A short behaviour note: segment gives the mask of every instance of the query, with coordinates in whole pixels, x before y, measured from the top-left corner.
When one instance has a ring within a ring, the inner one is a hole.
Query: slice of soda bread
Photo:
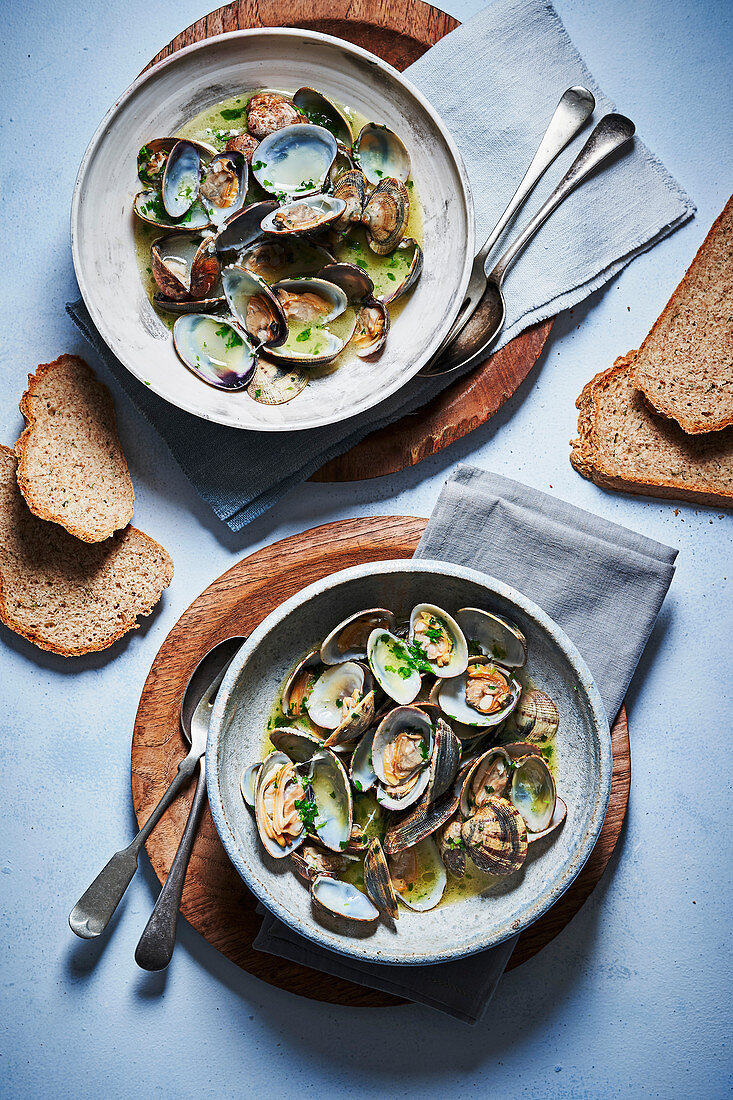
[[[75,656],[108,647],[137,625],[136,617],[150,613],[173,577],[173,565],[167,552],[152,538],[130,526],[103,542],[82,543],[58,525],[33,516],[20,492],[16,472],[16,457],[12,449],[0,445],[0,621],[41,648],[66,656]]]
[[[40,518],[60,524],[85,543],[102,541],[126,526],[133,514],[134,493],[126,461],[117,436],[113,403],[107,388],[97,380],[88,365],[79,356],[63,355],[51,363],[40,365],[34,374],[29,376],[29,385],[19,405],[27,425],[15,446],[18,461],[18,483],[31,511]]]
[[[655,496],[733,507],[733,428],[701,435],[687,435],[676,422],[650,411],[641,394],[633,385],[630,368],[635,352],[617,359],[612,368],[598,374],[584,388],[576,403],[579,410],[578,438],[571,441],[571,462],[580,473],[602,487]]]
[[[631,381],[642,392],[653,410],[676,421],[687,433],[696,434],[722,430],[733,423],[733,201],[732,197],[711,229],[684,277],[638,351],[630,367]]]

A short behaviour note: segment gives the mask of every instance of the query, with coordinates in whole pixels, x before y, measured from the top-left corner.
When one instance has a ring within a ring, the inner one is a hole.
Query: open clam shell
[[[356,312],[356,322],[351,344],[356,354],[359,358],[367,358],[378,354],[382,349],[386,341],[390,326],[390,317],[386,307],[383,303],[375,299],[371,299],[361,304]]]
[[[345,857],[332,852],[325,851],[313,844],[305,843],[290,854],[290,861],[294,871],[308,886],[320,875],[335,878],[348,866],[349,860]]]
[[[264,280],[246,270],[241,265],[235,264],[223,268],[221,273],[222,285],[230,310],[241,328],[245,330],[257,345],[270,349],[284,342],[288,333],[288,327],[282,307],[279,300]]]
[[[244,154],[240,152],[224,151],[215,155],[203,169],[199,187],[199,195],[201,203],[209,215],[212,224],[218,228],[243,208],[246,201],[248,178],[248,165]]]
[[[188,233],[174,232],[154,241],[150,249],[152,274],[162,294],[171,301],[199,300],[206,299],[218,280],[219,274],[219,261],[213,249],[214,236],[208,235],[202,237]]]
[[[306,834],[302,820],[292,807],[295,799],[304,798],[303,788],[292,762],[284,753],[276,751],[269,754],[262,763],[256,783],[254,795],[254,807],[259,836],[267,852],[274,858],[284,858],[302,843]],[[288,831],[284,831],[282,826],[283,818],[288,824]]]
[[[315,275],[328,279],[328,275],[321,275],[324,265],[333,266],[330,262],[333,258],[326,249],[304,237],[292,236],[275,239],[270,238],[261,240],[242,252],[239,259],[241,266],[262,278],[271,285],[283,279]]]
[[[268,352],[274,360],[312,366],[328,363],[342,351],[352,336],[355,324],[355,316],[350,309],[347,314],[348,301],[343,291],[338,287],[322,279],[314,278],[281,280],[272,288],[278,299],[287,321],[288,329],[285,342]],[[338,321],[340,332],[332,330],[328,324]]]
[[[506,668],[516,668],[525,666],[527,656],[527,643],[523,634],[516,625],[498,615],[476,608],[463,608],[456,613],[456,618],[466,638],[470,641],[472,654],[491,657]]]
[[[377,777],[372,765],[372,748],[373,736],[368,730],[362,737],[354,751],[349,768],[349,774],[352,785],[357,792],[362,793],[371,789],[377,781]]]
[[[406,705],[412,703],[419,693],[421,685],[421,674],[416,668],[404,641],[391,632],[377,627],[370,635],[367,644],[367,655],[370,667],[379,685],[385,693],[398,704]]]
[[[438,718],[433,729],[433,745],[429,773],[429,779],[425,792],[425,801],[429,803],[434,801],[449,790],[455,779],[459,769],[461,757],[461,743],[449,725],[442,718]]]
[[[294,763],[307,763],[323,746],[323,741],[312,732],[294,727],[278,727],[270,731],[270,740],[275,749],[286,754]]]
[[[329,730],[336,730],[342,723],[346,714],[361,701],[369,689],[366,684],[366,676],[364,667],[353,660],[327,667],[314,683],[305,702],[310,718],[316,725]]]
[[[469,817],[492,797],[504,797],[511,782],[512,761],[503,747],[493,747],[475,760],[469,769],[462,784],[460,799],[460,810],[464,817]]]
[[[244,768],[240,780],[240,789],[245,803],[252,809],[254,809],[255,801],[255,793],[261,767],[261,762],[256,762]]]
[[[296,199],[279,207],[263,219],[261,226],[264,233],[279,236],[292,236],[316,233],[324,229],[341,217],[345,208],[343,200],[330,195],[316,194],[311,196]]]
[[[354,147],[354,158],[370,184],[377,185],[382,180],[390,176],[406,184],[410,174],[411,166],[409,153],[400,138],[386,126],[371,122],[364,126],[357,137]]]
[[[325,638],[320,648],[320,658],[324,665],[333,665],[352,660],[362,660],[366,658],[368,637],[372,631],[379,626],[393,630],[395,621],[393,613],[387,609],[374,608],[354,613],[337,625]]]
[[[353,141],[351,126],[347,118],[337,106],[318,91],[307,86],[298,89],[292,97],[292,101],[295,106],[311,123],[329,130],[339,143],[350,149]]]
[[[230,217],[216,237],[216,249],[219,254],[230,259],[235,255],[245,251],[264,238],[264,234],[261,227],[263,219],[277,209],[278,205],[276,200],[269,199],[254,203],[245,207],[238,213]]]
[[[337,145],[337,152],[327,178],[327,184],[330,190],[333,190],[341,175],[354,167],[352,150],[345,145],[339,142]]]
[[[479,869],[497,876],[509,875],[520,869],[524,862],[527,852],[527,830],[523,817],[510,801],[492,795],[484,805],[462,824],[461,833],[468,855]]]
[[[165,207],[159,190],[149,189],[140,192],[135,196],[133,207],[134,212],[142,221],[154,226],[188,232],[199,232],[210,227],[211,223],[208,215],[200,203],[196,202],[188,208],[182,217],[177,219],[170,216]]]
[[[355,741],[373,722],[375,713],[375,692],[371,689],[364,697],[348,714],[337,728],[329,736],[323,744],[328,748],[347,745]]]
[[[394,251],[403,239],[408,224],[410,207],[408,193],[404,183],[394,178],[384,178],[372,192],[364,208],[361,219],[367,230],[367,239],[370,249],[380,255],[385,255]]]
[[[364,883],[367,894],[380,911],[387,913],[394,920],[398,919],[398,910],[397,897],[391,881],[390,873],[386,858],[380,842],[378,838],[373,838],[369,843],[364,860]]]
[[[371,299],[374,292],[374,284],[368,273],[357,265],[342,261],[329,263],[321,268],[318,272],[318,277],[326,280],[342,289],[351,303]]]
[[[277,130],[265,137],[258,148],[252,163],[252,173],[265,191],[273,195],[290,197],[314,195],[321,191],[337,153],[337,141],[333,134],[322,126],[296,123]]]
[[[416,283],[421,276],[424,260],[424,255],[422,249],[416,240],[411,237],[404,237],[395,250],[400,253],[408,253],[412,250],[412,257],[406,275],[387,293],[383,293],[378,297],[385,305],[400,298],[410,290]]]
[[[169,154],[180,139],[176,137],[164,137],[150,140],[143,145],[138,152],[137,163],[138,176],[143,184],[160,189]],[[217,152],[214,147],[199,141],[190,141],[198,152],[203,163]]]
[[[173,327],[173,341],[176,352],[184,365],[205,382],[219,389],[234,391],[246,388],[255,370],[255,351],[246,332],[238,327],[235,323],[209,314],[196,313],[179,316]]]
[[[542,831],[533,833],[528,831],[527,839],[529,844],[544,838],[552,834],[561,827],[567,817],[567,804],[558,796],[556,796],[555,805],[552,817],[546,828]]]
[[[321,664],[318,646],[315,647],[299,660],[289,675],[281,692],[281,705],[283,713],[291,717],[296,717],[302,714],[305,709],[306,700],[317,677]]]
[[[530,833],[541,833],[548,829],[554,813],[556,794],[554,780],[547,764],[541,755],[530,754],[515,763],[508,797],[522,816]]]
[[[333,916],[362,924],[369,924],[379,919],[379,911],[365,894],[351,884],[329,876],[320,875],[312,882],[311,893],[315,908],[320,909]]]
[[[349,843],[353,822],[353,805],[348,778],[343,766],[336,756],[327,749],[321,749],[311,758],[308,776],[309,787],[316,809],[314,824],[315,833],[320,843],[330,850],[340,853]]]
[[[511,675],[511,671],[503,668],[489,658],[475,658],[471,657],[466,670],[462,675],[441,682],[436,694],[438,703],[445,714],[465,726],[479,728],[497,726],[509,715],[517,704],[521,694],[521,683]],[[486,713],[469,704],[467,700],[467,689],[472,692],[471,680],[485,679],[487,689],[486,700],[492,693],[487,690],[496,688],[497,692],[503,691],[505,684],[509,692],[509,699],[501,708],[490,713]]]
[[[409,626],[409,641],[419,648],[434,675],[439,678],[456,677],[465,672],[468,662],[468,649],[466,640],[457,622],[444,610],[434,605],[421,602],[412,609]]]
[[[416,706],[399,706],[390,711],[378,726],[372,741],[372,766],[378,778],[377,799],[386,809],[403,810],[414,804],[425,792],[431,777],[431,766],[434,744],[432,725],[428,716]]]
[[[161,186],[161,197],[166,211],[172,219],[177,220],[183,217],[198,198],[202,167],[200,153],[194,144],[186,140],[179,140],[173,148],[167,158]]]
[[[420,912],[424,912],[436,907],[442,899],[447,882],[446,871],[433,838],[429,836],[414,846],[399,852],[389,858],[388,862],[392,884],[401,902],[409,908]]]
[[[226,300],[223,295],[199,299],[190,299],[174,300],[157,291],[153,296],[153,303],[157,309],[180,316],[188,314],[203,313],[209,314],[215,311],[226,309]]]

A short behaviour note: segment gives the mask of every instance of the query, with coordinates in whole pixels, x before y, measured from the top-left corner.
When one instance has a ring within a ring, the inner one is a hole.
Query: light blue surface
[[[121,432],[137,491],[136,522],[172,550],[177,574],[160,610],[136,634],[107,653],[72,663],[41,653],[2,629],[0,765],[4,782],[0,1094],[11,1097],[225,1096],[278,1095],[577,1097],[722,1097],[730,1090],[730,810],[730,707],[720,698],[730,679],[730,513],[603,493],[569,466],[567,440],[576,433],[575,399],[586,380],[644,337],[727,198],[733,177],[731,80],[732,10],[727,0],[685,3],[560,0],[560,15],[596,77],[698,204],[698,218],[632,264],[606,292],[560,321],[533,377],[485,428],[411,471],[374,483],[302,486],[246,531],[234,536],[210,516],[156,437],[114,386]],[[131,956],[154,899],[153,874],[145,863],[108,937],[91,945],[75,940],[65,924],[69,908],[112,851],[134,831],[129,788],[129,735],[146,671],[171,625],[203,587],[247,552],[284,536],[339,517],[386,513],[429,514],[447,471],[465,456],[680,548],[677,575],[629,695],[634,778],[627,826],[605,879],[570,926],[534,961],[505,976],[483,1023],[472,1029],[425,1009],[343,1010],[296,999],[238,971],[182,923],[176,955],[165,977],[139,973]],[[16,409],[27,371],[67,350],[93,358],[62,310],[75,291],[68,244],[68,205],[78,162],[103,111],[163,44],[207,9],[194,1],[129,0],[123,7],[92,0],[85,6],[34,1],[5,7],[0,223],[5,257],[2,300],[1,441],[12,445],[22,425]],[[451,11],[464,19],[481,5],[453,0]],[[722,745],[722,756],[706,770],[707,746]]]

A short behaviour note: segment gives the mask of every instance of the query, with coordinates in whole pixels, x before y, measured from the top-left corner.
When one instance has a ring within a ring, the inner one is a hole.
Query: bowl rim
[[[599,690],[580,652],[561,627],[536,604],[522,593],[497,578],[473,569],[438,560],[421,558],[378,561],[350,567],[314,582],[279,605],[258,625],[234,656],[217,695],[211,717],[207,742],[206,771],[209,802],[215,827],[230,860],[252,893],[276,917],[298,934],[334,952],[360,961],[399,965],[428,965],[457,960],[491,948],[518,934],[542,916],[565,892],[580,872],[591,854],[603,826],[610,797],[613,761],[610,728]],[[397,950],[369,951],[369,940],[337,935],[314,921],[305,926],[297,921],[252,871],[239,850],[234,831],[228,822],[219,784],[218,750],[224,715],[236,683],[251,656],[271,631],[295,610],[328,589],[371,575],[400,572],[435,573],[469,581],[510,602],[536,623],[560,650],[577,675],[579,692],[584,698],[599,745],[598,785],[587,829],[580,843],[575,845],[541,898],[528,908],[524,916],[506,923],[493,933],[468,944],[401,957]]]
[[[447,125],[426,97],[404,74],[375,54],[343,39],[320,32],[287,27],[268,27],[237,30],[211,36],[181,48],[140,73],[108,109],[92,136],[81,160],[73,189],[70,213],[70,238],[74,271],[85,306],[105,345],[130,374],[168,403],[204,420],[245,431],[270,432],[296,432],[337,424],[370,411],[405,386],[431,358],[454,322],[464,298],[472,269],[475,244],[475,213],[470,182],[463,158]],[[177,399],[163,392],[125,357],[124,351],[111,346],[107,337],[104,315],[96,306],[95,299],[85,275],[79,240],[83,190],[89,166],[121,107],[147,82],[157,78],[160,73],[199,51],[226,41],[263,37],[282,37],[317,42],[341,49],[386,71],[415,99],[437,128],[448,149],[461,185],[460,192],[466,217],[468,243],[458,290],[444,326],[422,352],[413,359],[410,369],[388,387],[379,390],[377,399],[372,401],[366,396],[358,408],[340,412],[330,418],[315,418],[292,424],[256,423],[241,425],[207,410],[200,410],[195,402]]]

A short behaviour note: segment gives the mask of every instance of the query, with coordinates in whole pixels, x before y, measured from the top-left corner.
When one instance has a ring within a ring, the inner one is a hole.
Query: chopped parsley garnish
[[[296,337],[296,341],[300,342],[304,342],[311,338],[311,327],[307,327],[300,332]]]
[[[227,108],[220,110],[221,118],[227,121],[232,121],[241,118],[246,112],[246,108],[242,107],[243,108]]]

